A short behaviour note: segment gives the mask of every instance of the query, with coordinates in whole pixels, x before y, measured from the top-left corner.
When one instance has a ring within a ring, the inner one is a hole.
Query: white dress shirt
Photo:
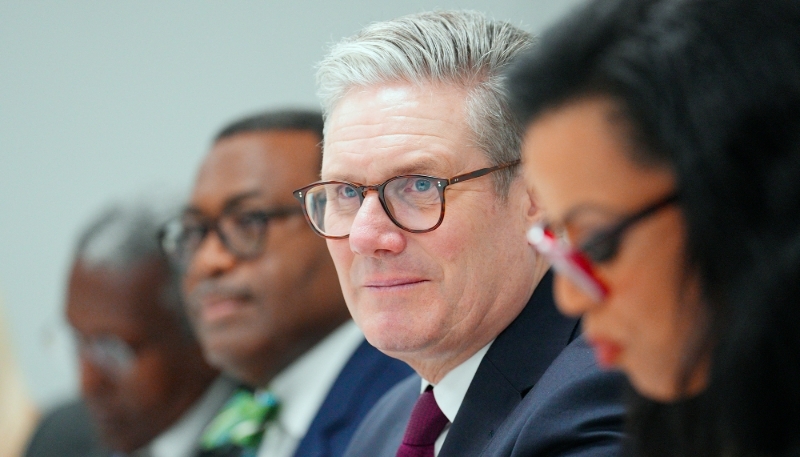
[[[148,455],[152,457],[191,457],[197,452],[197,448],[203,429],[216,415],[219,410],[230,397],[238,384],[232,380],[221,376],[215,380],[199,400],[184,413],[175,424],[155,438],[148,446]]]
[[[267,388],[276,395],[281,403],[281,408],[275,421],[268,425],[258,452],[257,457],[291,457],[305,434],[341,370],[364,339],[363,334],[351,319],[343,324],[282,371],[275,377]]]
[[[454,420],[463,401],[469,387],[481,362],[494,340],[493,340],[468,359],[457,366],[445,375],[438,384],[433,387],[433,393],[437,404],[450,423],[444,429],[437,439],[434,446],[434,455],[438,456],[448,433],[450,426]],[[427,387],[432,384],[422,378],[420,393],[424,392]]]

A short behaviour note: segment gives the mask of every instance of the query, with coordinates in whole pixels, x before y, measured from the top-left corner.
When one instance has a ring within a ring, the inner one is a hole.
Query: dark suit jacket
[[[383,354],[364,340],[339,374],[295,453],[295,457],[337,457],[342,456],[352,436],[360,423],[381,396],[401,380],[413,372],[406,364]]]
[[[520,315],[497,337],[480,364],[438,457],[502,456],[614,456],[619,454],[623,416],[621,397],[623,381],[619,374],[600,371],[584,341],[578,338],[579,324],[577,320],[563,317],[556,310],[552,297],[552,275],[547,273]],[[420,377],[414,374],[385,395],[362,423],[345,455],[349,457],[394,457],[399,446],[413,406],[420,393]]]
[[[25,457],[106,457],[111,455],[110,451],[103,449],[99,443],[87,409],[84,403],[80,400],[76,400],[56,408],[47,414],[38,425],[28,445]]]

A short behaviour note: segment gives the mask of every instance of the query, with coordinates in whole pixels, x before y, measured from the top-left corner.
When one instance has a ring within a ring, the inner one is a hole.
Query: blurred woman
[[[651,456],[672,455],[800,455],[800,2],[793,0],[614,0],[592,2],[547,32],[537,48],[520,60],[509,74],[509,95],[526,130],[524,157],[528,182],[547,216],[529,231],[529,241],[551,260],[557,270],[556,295],[562,312],[583,316],[584,331],[602,365],[624,370],[639,395],[632,406],[630,429],[638,454]]]

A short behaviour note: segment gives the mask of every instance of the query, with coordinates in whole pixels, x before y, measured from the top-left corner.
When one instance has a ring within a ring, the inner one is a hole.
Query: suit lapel
[[[329,455],[328,443],[330,436],[334,434],[342,427],[348,423],[352,412],[353,397],[357,395],[363,381],[357,370],[366,354],[366,348],[369,344],[363,341],[337,377],[308,430],[295,453],[296,456],[308,455],[312,449],[314,455]]]
[[[372,405],[392,386],[412,373],[411,369],[405,365],[382,354],[367,342],[363,341],[341,371],[331,388],[307,432],[295,452],[295,456],[313,455],[318,456],[327,456],[340,455],[348,443],[350,435],[354,432],[362,417],[368,412]]]
[[[479,454],[490,441],[495,431],[534,385],[556,357],[578,334],[578,320],[561,316],[555,307],[552,296],[552,274],[548,272],[537,287],[528,303],[518,317],[497,337],[480,364],[438,457],[459,457]]]

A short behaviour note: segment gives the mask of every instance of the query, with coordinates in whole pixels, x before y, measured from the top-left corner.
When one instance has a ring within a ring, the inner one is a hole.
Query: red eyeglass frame
[[[564,240],[560,240],[553,231],[546,227],[544,223],[539,223],[530,228],[527,232],[528,242],[540,253],[550,261],[554,269],[563,274],[578,285],[580,289],[596,301],[600,301],[608,295],[608,287],[596,275],[591,263],[582,253],[571,246]]]

